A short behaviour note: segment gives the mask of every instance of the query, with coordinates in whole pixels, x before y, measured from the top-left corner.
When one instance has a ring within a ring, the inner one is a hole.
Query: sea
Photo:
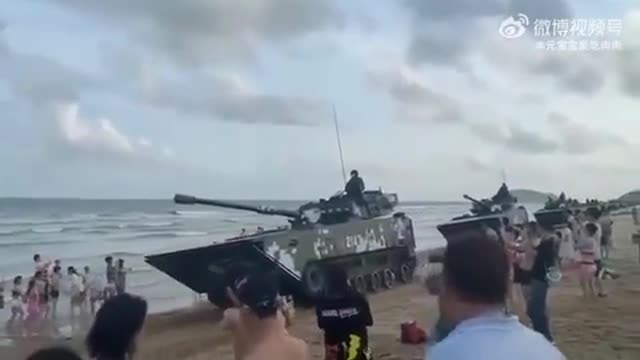
[[[5,281],[5,299],[9,294],[8,281],[18,274],[30,276],[34,272],[33,254],[40,254],[44,260],[61,260],[63,269],[74,265],[78,270],[88,265],[93,273],[103,274],[105,269],[104,258],[109,255],[124,259],[125,265],[131,269],[127,279],[127,291],[145,297],[149,303],[151,312],[162,312],[191,305],[194,301],[195,293],[144,262],[145,255],[211,244],[239,234],[244,230],[251,232],[260,226],[266,229],[286,224],[286,219],[278,216],[271,216],[236,210],[201,206],[187,206],[174,204],[171,200],[86,200],[64,199],[0,199],[0,279]],[[413,219],[418,251],[445,245],[445,240],[436,229],[436,225],[468,211],[470,203],[458,202],[441,203],[431,202],[409,202],[400,204],[396,210],[404,212]],[[250,205],[266,205],[278,208],[295,209],[305,201],[238,201]],[[9,309],[3,309],[0,313],[8,314]]]

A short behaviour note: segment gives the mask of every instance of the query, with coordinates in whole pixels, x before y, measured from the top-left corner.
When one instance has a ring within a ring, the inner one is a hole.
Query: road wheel
[[[380,272],[374,272],[369,276],[370,280],[370,288],[372,292],[376,292],[379,291],[382,286],[383,282],[382,280],[382,276]]]
[[[413,274],[412,267],[407,263],[406,263],[401,266],[400,271],[400,280],[404,283],[409,283],[411,282],[413,278]]]
[[[383,272],[383,284],[386,289],[390,289],[394,287],[395,281],[395,274],[392,270],[387,268]]]
[[[363,294],[365,294],[367,289],[367,286],[365,277],[361,275],[359,275],[354,278],[355,280],[355,289],[359,292]]]
[[[307,295],[312,298],[316,298],[321,295],[325,285],[325,277],[320,266],[316,264],[308,264],[303,272],[302,276],[304,288]]]

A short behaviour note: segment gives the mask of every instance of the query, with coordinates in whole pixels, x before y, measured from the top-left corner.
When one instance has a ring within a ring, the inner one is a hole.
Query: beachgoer
[[[113,260],[112,256],[108,256],[105,258],[106,268],[106,283],[104,297],[105,300],[112,296],[116,296],[116,269],[113,264]]]
[[[602,257],[602,242],[603,232],[599,222],[601,211],[596,208],[590,208],[585,212],[587,213],[585,225],[591,222],[596,228],[596,233],[593,235],[596,239],[595,262],[597,268],[595,276],[595,285],[598,297],[606,297],[607,295],[604,289],[603,279],[606,272]],[[583,233],[583,238],[587,235]]]
[[[612,234],[613,230],[613,221],[608,213],[604,213],[600,218],[598,222],[602,231],[601,246],[601,252],[603,260],[609,258],[609,250],[613,248],[613,238]]]
[[[39,254],[34,254],[33,258],[35,266],[35,272],[43,272],[46,274],[48,268],[50,264],[50,262],[46,262],[41,259],[41,255]]]
[[[17,319],[21,321],[24,319],[24,315],[23,302],[24,299],[22,285],[23,276],[16,276],[13,281],[13,286],[11,292],[11,314],[10,323]]]
[[[85,296],[85,288],[81,277],[73,266],[69,266],[67,270],[70,280],[70,314],[73,319],[75,316],[75,309],[78,308],[81,310],[84,302]]]
[[[554,342],[550,331],[549,318],[547,308],[547,297],[550,284],[550,280],[548,276],[549,272],[555,265],[556,258],[555,249],[555,237],[546,235],[541,238],[536,239],[537,245],[534,241],[533,245],[536,251],[536,254],[531,271],[531,278],[529,294],[529,298],[527,304],[527,313],[531,321],[533,329],[546,337],[550,342]]]
[[[349,285],[346,272],[341,267],[333,266],[327,268],[325,274],[326,286],[321,297],[316,303],[316,312],[318,327],[324,332],[325,360],[367,360],[371,357],[369,347],[368,333],[367,328],[373,325],[373,321],[368,302],[364,295],[355,290]]]
[[[520,286],[522,290],[522,296],[527,304],[530,296],[531,273],[537,252],[536,252],[535,247],[540,243],[540,228],[536,222],[533,221],[528,223],[525,229],[520,249],[523,254],[519,257],[518,268],[520,269],[519,280]]]
[[[127,270],[124,265],[124,260],[122,259],[118,259],[117,264],[116,270],[115,285],[117,294],[120,294],[125,293],[126,289],[126,282]]]
[[[54,267],[50,277],[50,290],[49,295],[50,293],[51,307],[51,316],[55,318],[57,315],[57,305],[60,294],[62,278],[61,267],[57,265]]]
[[[595,290],[594,290],[597,268],[595,261],[596,248],[598,243],[595,237],[597,233],[597,229],[596,225],[592,223],[588,223],[585,227],[585,235],[578,245],[578,248],[580,252],[580,271],[579,275],[580,283],[585,299],[590,296],[595,298]]]
[[[25,319],[27,331],[30,334],[36,333],[43,315],[42,298],[39,288],[36,283],[36,275],[29,280],[24,298],[26,303],[26,317]]]
[[[558,237],[560,240],[560,244],[559,248],[558,255],[560,259],[560,263],[563,268],[568,268],[575,262],[576,258],[575,243],[572,232],[568,225],[563,225],[557,229]]]
[[[147,313],[147,303],[143,298],[128,294],[120,294],[105,301],[101,308],[98,310],[93,324],[86,338],[86,345],[88,349],[89,355],[92,359],[103,360],[120,360],[131,359],[136,352],[137,339],[143,328]]]
[[[305,342],[290,335],[286,329],[286,322],[281,313],[279,296],[275,278],[262,272],[257,272],[248,275],[237,281],[233,291],[229,291],[229,295],[236,307],[225,310],[222,326],[233,333],[235,358],[243,360],[264,359],[310,359],[309,351]]]
[[[640,224],[640,218],[639,213],[638,206],[633,206],[632,209],[632,217],[633,221],[636,226]]]
[[[444,259],[443,274],[443,288],[438,301],[441,316],[445,322],[455,327],[447,337],[427,350],[426,358],[430,360],[504,359],[551,360],[565,359],[558,349],[547,341],[544,337],[521,324],[516,316],[507,315],[504,311],[504,303],[507,293],[510,264],[503,247],[499,243],[483,237],[476,237],[448,243]]]
[[[76,353],[72,349],[64,347],[50,347],[42,349],[36,351],[27,357],[26,360],[81,360],[82,358]]]
[[[104,290],[102,284],[99,277],[90,272],[89,266],[85,266],[84,270],[85,274],[85,286],[87,294],[87,299],[89,303],[91,314],[95,314],[96,304],[103,298]]]
[[[50,288],[49,281],[46,271],[39,271],[34,276],[35,280],[35,284],[38,289],[41,304],[40,305],[43,317],[47,318],[49,314],[50,309],[49,308],[49,304]]]

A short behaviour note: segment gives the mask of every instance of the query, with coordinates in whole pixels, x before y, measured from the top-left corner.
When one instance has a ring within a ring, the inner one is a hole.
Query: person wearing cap
[[[363,295],[353,289],[348,283],[346,272],[339,266],[326,267],[325,273],[326,285],[322,297],[317,301],[316,312],[318,327],[324,332],[325,354],[325,360],[369,360],[370,356],[367,327],[372,326],[373,322],[368,301]]]
[[[308,347],[305,342],[290,335],[286,329],[288,322],[286,313],[287,308],[283,309],[283,301],[279,295],[276,280],[269,274],[257,272],[239,277],[232,286],[228,287],[228,295],[234,306],[224,312],[223,327],[232,332],[234,341],[234,354],[236,360],[278,359],[305,360],[310,358]]]

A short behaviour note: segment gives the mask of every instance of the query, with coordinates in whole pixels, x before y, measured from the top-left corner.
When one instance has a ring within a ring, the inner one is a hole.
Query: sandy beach
[[[615,218],[614,236],[616,248],[612,251],[608,264],[623,275],[620,279],[606,281],[609,297],[595,300],[583,300],[577,282],[569,276],[565,277],[561,284],[552,289],[550,302],[553,330],[559,347],[569,359],[640,359],[640,305],[640,266],[636,247],[631,244],[630,236],[635,230],[630,216],[619,216]],[[220,311],[203,302],[190,308],[149,316],[136,359],[233,359],[229,336],[219,328]],[[428,295],[419,283],[369,296],[375,324],[369,331],[374,359],[424,359],[425,345],[410,346],[399,343],[399,328],[402,321],[415,320],[426,329],[430,328],[437,315],[436,298]],[[309,309],[297,309],[295,322],[291,330],[293,334],[304,339],[310,344],[314,358],[319,359],[323,357],[322,336],[316,326],[314,312]],[[0,359],[22,359],[34,349],[49,343],[65,343],[84,353],[81,335],[71,340],[57,340],[39,339],[17,340],[10,346],[0,346]],[[520,318],[527,324],[527,318],[521,313]]]

